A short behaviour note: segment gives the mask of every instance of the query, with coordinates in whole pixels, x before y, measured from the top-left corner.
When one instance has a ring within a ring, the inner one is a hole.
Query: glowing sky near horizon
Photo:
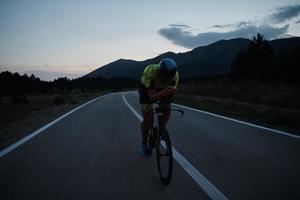
[[[184,1],[176,0],[123,0],[116,1],[90,0],[0,0],[0,71],[6,70],[23,73],[33,73],[45,80],[51,80],[60,76],[66,76],[70,78],[78,77],[115,60],[122,58],[141,60],[154,57],[167,51],[182,52],[190,50],[195,46],[205,44],[206,38],[211,39],[211,32],[218,33],[218,37],[223,37],[224,33],[229,32],[232,37],[254,26],[261,26],[268,31],[272,27],[279,31],[277,36],[300,36],[299,11],[296,0],[254,0],[250,1],[230,0],[188,0]],[[287,12],[275,17],[284,17],[271,19],[275,12],[279,12],[281,7],[290,6],[295,6]],[[239,27],[240,22],[246,22],[243,27]],[[186,38],[190,39],[187,44]]]

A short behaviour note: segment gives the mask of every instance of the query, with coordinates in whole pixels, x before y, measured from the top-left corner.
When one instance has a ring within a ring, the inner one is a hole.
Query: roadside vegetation
[[[178,103],[183,104],[203,110],[247,121],[266,126],[289,131],[295,133],[300,133],[300,94],[299,96],[300,87],[285,85],[281,85],[277,87],[274,85],[260,83],[260,81],[238,82],[233,82],[226,80],[208,81],[197,81],[181,85],[175,101]]]
[[[262,35],[258,34],[251,42],[247,50],[238,54],[232,66],[232,73],[215,77],[202,77],[194,80],[190,80],[180,84],[176,101],[185,104],[205,110],[250,121],[268,126],[300,133],[300,56],[300,44],[297,45],[295,49],[281,51],[276,53],[271,48],[268,42]]]

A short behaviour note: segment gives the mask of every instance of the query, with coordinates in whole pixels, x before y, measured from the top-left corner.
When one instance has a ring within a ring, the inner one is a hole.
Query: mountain
[[[137,79],[141,76],[143,70],[148,64],[158,63],[163,58],[168,57],[174,59],[178,66],[181,79],[183,80],[195,78],[202,76],[225,74],[230,72],[232,63],[238,52],[246,50],[250,42],[248,39],[236,38],[238,39],[221,40],[206,46],[199,47],[184,53],[179,53],[167,52],[156,57],[142,61],[137,61],[124,59],[120,59],[99,68],[83,76],[82,78],[92,78],[100,76],[104,78],[127,77]],[[298,44],[300,43],[300,37],[295,37],[293,38],[278,39],[270,41],[270,44],[276,53],[294,48]]]
[[[115,61],[97,69],[86,75],[83,77],[92,78],[98,77],[100,76],[104,78],[123,77],[130,77],[131,73],[131,69],[134,69],[130,66],[134,66],[138,64],[139,62],[137,61],[124,59],[120,59]]]

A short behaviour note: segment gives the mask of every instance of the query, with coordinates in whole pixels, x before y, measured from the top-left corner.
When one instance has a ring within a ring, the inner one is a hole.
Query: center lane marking
[[[228,198],[213,185],[207,178],[203,175],[187,160],[173,147],[172,146],[173,156],[173,157],[179,164],[192,178],[208,195],[211,199],[216,200],[227,200]],[[140,121],[144,120],[143,119],[141,115],[129,104],[125,97],[124,93],[122,93],[122,97],[124,102],[127,106]]]

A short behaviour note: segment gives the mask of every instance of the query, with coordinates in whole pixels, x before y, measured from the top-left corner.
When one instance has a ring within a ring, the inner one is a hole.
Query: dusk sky
[[[8,70],[14,72],[34,74],[44,80],[52,80],[60,76],[65,76],[73,78],[83,75],[97,68],[120,58],[140,60],[154,57],[167,51],[180,52],[188,51],[198,46],[206,45],[221,39],[228,39],[240,37],[250,38],[258,32],[264,34],[267,39],[272,39],[295,36],[300,36],[300,4],[298,0],[254,0],[250,1],[232,0],[123,0],[116,1],[88,0],[0,0],[0,71]]]

